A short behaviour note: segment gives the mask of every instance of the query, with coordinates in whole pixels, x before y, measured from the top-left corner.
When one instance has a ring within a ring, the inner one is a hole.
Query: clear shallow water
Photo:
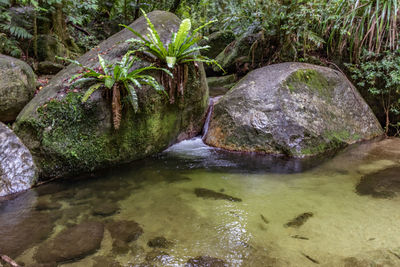
[[[355,188],[362,176],[393,166],[400,166],[400,140],[393,139],[353,146],[329,159],[317,161],[286,160],[281,158],[223,152],[206,146],[197,138],[176,145],[154,158],[97,174],[89,179],[52,183],[30,191],[13,200],[0,203],[0,251],[15,252],[15,259],[27,266],[33,265],[38,248],[46,239],[50,240],[63,230],[85,221],[99,221],[106,224],[112,221],[134,220],[142,227],[143,233],[137,240],[128,243],[128,248],[121,253],[112,248],[114,240],[106,226],[99,250],[77,261],[64,263],[60,266],[115,266],[105,260],[118,262],[123,266],[183,266],[191,257],[206,256],[222,259],[229,266],[313,266],[317,265],[328,266],[369,266],[371,261],[388,266],[400,266],[400,198],[380,199],[357,195]],[[199,197],[195,194],[195,188],[204,188],[241,199],[241,202]],[[106,203],[117,204],[118,211],[111,216],[97,215],[95,209]],[[314,214],[299,227],[288,227],[284,225],[305,212]],[[161,236],[168,240],[168,248],[153,248],[148,246],[148,241]],[[26,241],[30,232],[44,232],[41,236],[30,242]]]

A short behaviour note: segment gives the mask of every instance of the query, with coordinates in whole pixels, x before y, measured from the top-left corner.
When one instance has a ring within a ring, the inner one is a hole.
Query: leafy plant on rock
[[[168,75],[173,75],[166,69],[156,67],[152,65],[132,70],[134,63],[138,61],[137,57],[133,55],[136,51],[128,51],[118,63],[110,64],[99,55],[98,56],[100,67],[94,69],[83,65],[77,61],[63,58],[65,60],[80,66],[84,71],[75,75],[70,78],[71,87],[76,87],[80,85],[90,83],[91,85],[82,97],[82,102],[86,102],[93,93],[100,88],[103,88],[111,94],[112,101],[113,124],[115,129],[119,129],[121,120],[121,113],[122,109],[121,100],[121,96],[126,96],[128,100],[135,112],[139,110],[136,88],[140,88],[144,85],[148,85],[159,92],[165,92],[163,86],[159,84],[157,80],[152,76],[144,73],[148,71],[161,70]]]
[[[178,31],[173,33],[169,44],[165,44],[163,43],[159,34],[145,12],[141,10],[144,16],[147,21],[149,33],[145,36],[136,31],[129,26],[121,25],[126,28],[140,39],[133,38],[126,41],[138,46],[138,50],[137,55],[150,61],[155,61],[150,57],[148,56],[149,54],[155,57],[160,65],[169,68],[173,74],[173,78],[164,74],[162,76],[162,84],[169,89],[170,102],[173,103],[175,98],[174,97],[176,92],[183,96],[185,85],[187,81],[188,71],[187,63],[194,62],[197,69],[197,62],[203,62],[207,64],[215,64],[222,69],[216,61],[207,57],[200,55],[199,51],[210,48],[207,46],[197,46],[197,43],[203,38],[196,34],[203,28],[216,21],[210,21],[199,27],[190,33],[191,27],[191,23],[190,19],[184,19],[181,23]]]

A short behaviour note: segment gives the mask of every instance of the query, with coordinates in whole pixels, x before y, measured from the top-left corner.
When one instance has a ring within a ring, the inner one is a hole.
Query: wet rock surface
[[[297,228],[301,226],[310,218],[314,216],[315,215],[311,212],[306,212],[299,215],[287,223],[286,222],[285,227],[293,227]]]
[[[369,195],[376,198],[391,198],[400,196],[400,166],[395,166],[397,167],[392,167],[373,173],[364,176],[356,187],[356,192],[361,195]]]
[[[31,154],[30,152],[16,135],[7,126],[0,122],[0,197],[19,192],[29,189],[37,181],[37,170]]]
[[[223,260],[216,258],[215,258],[208,256],[198,256],[198,257],[190,259],[189,259],[185,265],[185,267],[224,267],[228,266]]]
[[[263,153],[285,155],[299,157],[319,155],[339,150],[345,146],[363,140],[367,140],[383,134],[381,126],[369,107],[354,86],[340,73],[332,69],[303,63],[284,63],[267,66],[250,72],[227,93],[214,104],[214,109],[208,132],[204,140],[208,145],[234,151]]]
[[[225,200],[226,200],[234,202],[241,202],[242,200],[242,199],[235,197],[222,193],[214,191],[209,189],[203,188],[195,188],[194,192],[198,198],[199,197],[205,199]]]
[[[53,238],[45,242],[39,246],[35,255],[36,261],[40,263],[56,262],[58,263],[77,260],[82,258],[95,252],[99,249],[103,238],[104,226],[101,222],[84,222],[74,226],[63,230]]]

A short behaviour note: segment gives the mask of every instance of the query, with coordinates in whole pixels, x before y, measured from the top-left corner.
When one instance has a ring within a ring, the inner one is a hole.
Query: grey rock
[[[19,113],[24,107],[34,96],[36,85],[36,77],[30,66],[21,60],[6,56],[0,54],[0,121],[7,122],[14,121]]]
[[[37,181],[37,170],[30,152],[16,135],[7,126],[0,122],[0,197],[19,192],[29,189]]]
[[[209,128],[205,141],[209,145],[235,151],[255,152],[286,155],[299,157],[316,155],[337,150],[347,145],[363,140],[367,140],[383,134],[383,130],[369,107],[352,84],[339,72],[328,68],[302,63],[283,63],[265,67],[252,71],[247,75],[214,105],[214,109]]]

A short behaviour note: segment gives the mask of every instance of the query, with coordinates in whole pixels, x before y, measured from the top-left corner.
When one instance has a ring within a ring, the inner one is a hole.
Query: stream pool
[[[289,160],[275,157],[229,153],[203,145],[200,137],[177,144],[158,156],[122,167],[97,173],[90,177],[50,183],[24,193],[11,200],[0,202],[0,253],[6,254],[22,265],[31,266],[254,266],[400,266],[400,197],[387,198],[358,194],[356,188],[361,178],[385,169],[400,166],[400,139],[389,139],[350,146],[333,157],[318,161]]]

